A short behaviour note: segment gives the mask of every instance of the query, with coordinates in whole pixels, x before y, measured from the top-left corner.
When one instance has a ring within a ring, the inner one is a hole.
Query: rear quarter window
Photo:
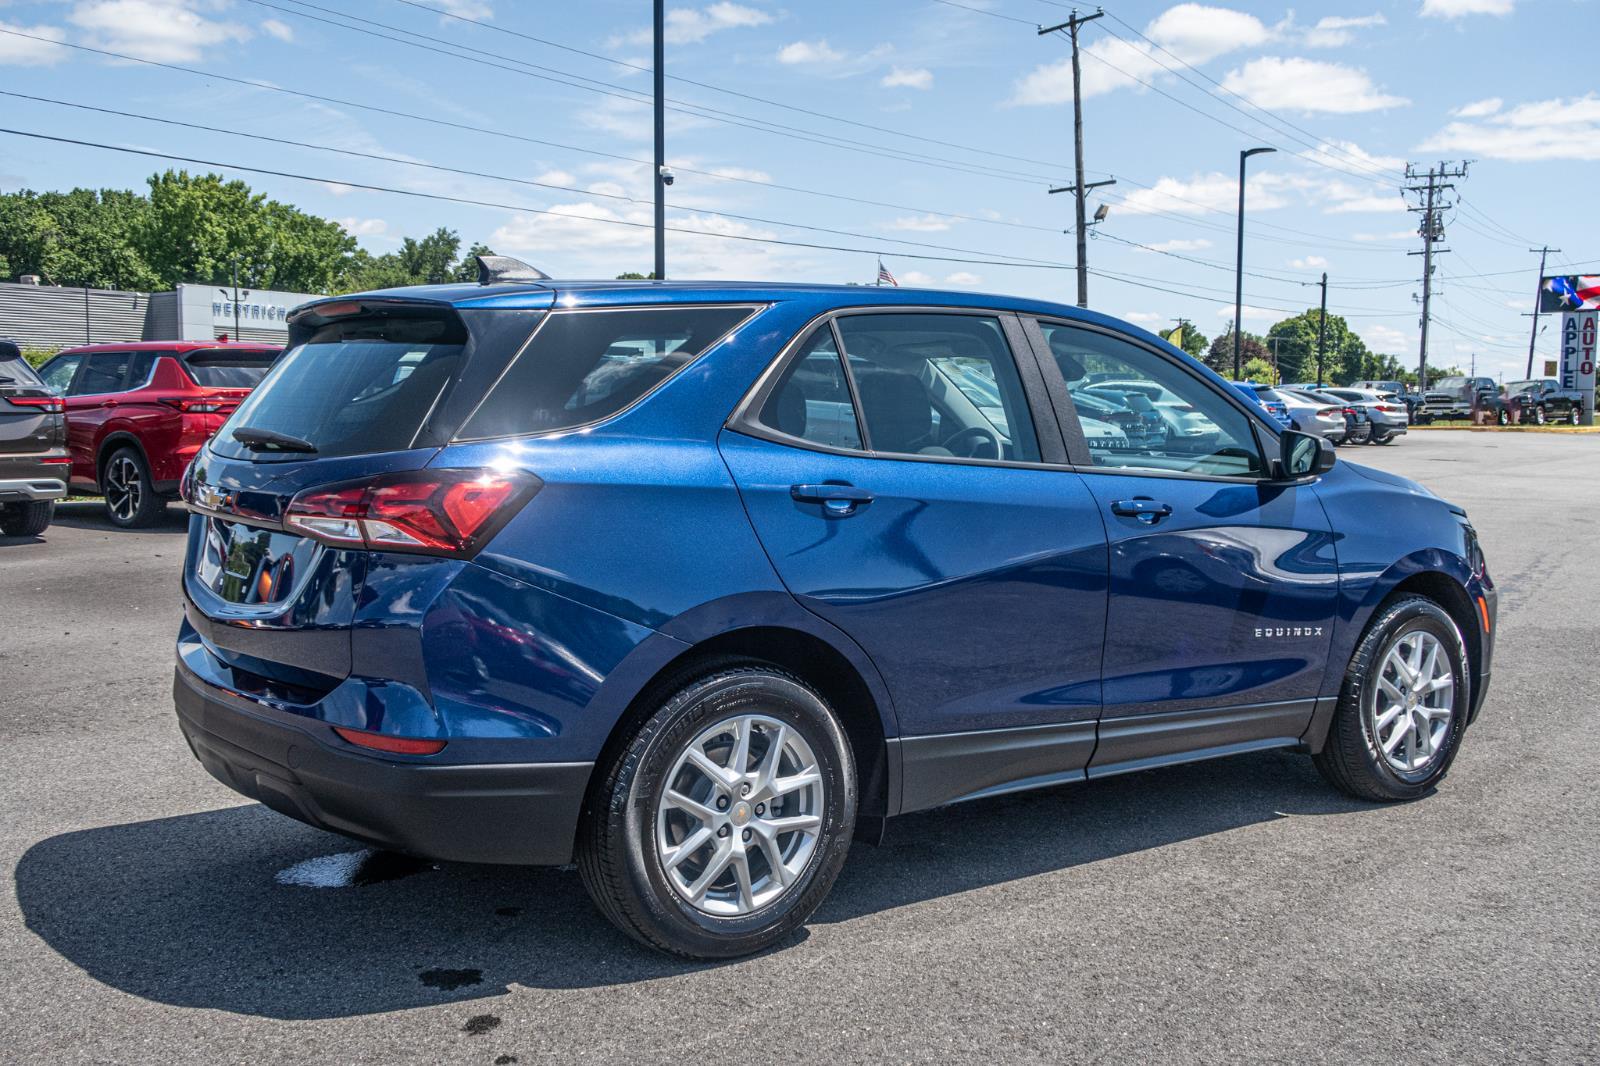
[[[581,426],[610,417],[644,397],[753,315],[758,308],[748,305],[721,305],[565,311],[550,312],[530,341],[463,426],[456,439],[469,440],[552,432]]]

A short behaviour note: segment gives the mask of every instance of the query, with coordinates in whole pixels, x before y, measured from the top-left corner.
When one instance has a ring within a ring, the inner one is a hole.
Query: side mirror
[[[1280,436],[1280,450],[1279,466],[1285,480],[1296,480],[1324,473],[1331,469],[1336,461],[1336,454],[1331,443],[1321,436],[1286,429]]]

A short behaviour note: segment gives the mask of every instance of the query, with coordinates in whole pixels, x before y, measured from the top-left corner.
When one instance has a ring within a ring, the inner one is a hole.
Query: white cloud
[[[1416,237],[1416,230],[1399,230],[1381,234],[1363,233],[1352,234],[1352,240],[1368,243],[1410,239]]]
[[[1308,189],[1314,201],[1323,203],[1323,214],[1371,213],[1405,212],[1408,205],[1396,189],[1388,192],[1377,191],[1376,187],[1351,185],[1337,180],[1318,184]]]
[[[944,284],[959,288],[972,288],[982,284],[982,277],[971,272],[959,271],[947,275]]]
[[[1355,17],[1331,16],[1322,17],[1305,35],[1304,42],[1308,47],[1338,48],[1348,45],[1354,38],[1353,30],[1376,27],[1387,25],[1387,19],[1381,14]]]
[[[938,279],[922,271],[910,270],[896,276],[901,285],[906,287],[923,288],[935,287]]]
[[[1499,16],[1509,15],[1514,11],[1515,0],[1423,0],[1421,15],[1427,17],[1457,18],[1469,15],[1484,14]]]
[[[1118,214],[1147,214],[1157,212],[1187,215],[1198,215],[1219,211],[1234,212],[1237,206],[1238,184],[1235,176],[1214,172],[1185,180],[1167,177],[1160,178],[1151,189],[1137,189],[1114,208]],[[1288,179],[1271,173],[1252,175],[1247,180],[1247,196],[1251,212],[1286,207],[1290,202],[1283,192]]]
[[[1409,100],[1380,92],[1365,71],[1335,63],[1327,63],[1299,58],[1262,57],[1226,74],[1223,87],[1261,107],[1310,113],[1359,113],[1407,105]]]
[[[1121,314],[1122,319],[1136,323],[1154,323],[1162,321],[1164,316],[1161,312],[1139,311],[1128,311]]]
[[[1173,239],[1148,245],[1135,250],[1142,252],[1166,252],[1183,253],[1203,250],[1212,246],[1212,241],[1200,237],[1199,239]]]
[[[675,8],[665,13],[664,38],[668,44],[688,44],[701,42],[713,34],[724,30],[762,26],[772,22],[772,16],[758,9],[723,0],[701,8]],[[614,47],[620,44],[636,45],[650,45],[654,34],[649,28],[613,38],[609,44]]]
[[[733,166],[714,166],[707,169],[713,174],[724,177],[763,183],[772,183],[772,177],[770,173],[756,169]]]
[[[272,37],[284,42],[292,42],[294,36],[292,28],[281,21],[274,19],[268,19],[258,24],[260,28]]]
[[[1147,25],[1143,34],[1186,63],[1197,66],[1232,51],[1257,47],[1270,40],[1273,32],[1255,16],[1230,9],[1185,2],[1168,9]],[[1083,48],[1082,87],[1084,98],[1137,85],[1136,79],[1147,81],[1167,74],[1174,60],[1145,41],[1131,42],[1115,37],[1103,37]],[[1038,66],[1016,82],[1010,102],[1015,105],[1043,105],[1069,103],[1072,97],[1071,62],[1069,55],[1053,63]]]
[[[1316,149],[1298,153],[1299,157],[1311,163],[1339,170],[1366,172],[1376,171],[1391,172],[1396,180],[1403,174],[1405,162],[1401,157],[1374,155],[1353,142],[1337,140],[1328,140],[1318,144]]]
[[[321,182],[326,191],[337,197],[341,197],[346,195],[353,191],[352,186],[337,182]]]
[[[1465,152],[1473,156],[1515,161],[1569,160],[1600,161],[1600,94],[1591,92],[1582,97],[1564,98],[1521,104],[1508,111],[1500,111],[1479,122],[1453,121],[1422,144],[1421,149],[1427,151]]]
[[[379,218],[344,217],[337,220],[338,224],[349,233],[358,237],[382,236],[388,232],[388,224],[386,220]]]
[[[436,6],[443,8],[450,13],[467,19],[480,20],[491,18],[493,13],[492,6],[482,0],[435,0]]]
[[[52,65],[67,57],[67,50],[44,42],[0,33],[0,65],[16,65],[23,66]],[[64,33],[55,27],[47,25],[28,26],[0,21],[0,29],[23,33],[56,41],[64,40]]]
[[[933,84],[933,73],[925,68],[908,68],[894,67],[879,82],[883,87],[890,88],[902,87],[923,90],[931,89]]]
[[[1289,261],[1289,266],[1296,269],[1319,269],[1329,267],[1329,262],[1325,257],[1314,255],[1309,255],[1304,257],[1296,258]]]
[[[950,273],[941,280],[935,276],[919,270],[911,270],[896,273],[896,277],[902,287],[921,288],[941,288],[972,289],[982,284],[981,276],[968,272],[962,271]]]
[[[949,221],[936,215],[927,214],[920,216],[900,217],[887,224],[886,228],[899,231],[922,232],[942,232],[951,228]]]
[[[788,65],[823,64],[837,64],[846,58],[845,54],[831,47],[825,39],[819,39],[813,42],[797,41],[779,48],[777,55],[778,62]]]
[[[1452,111],[1452,115],[1463,118],[1480,118],[1489,116],[1499,112],[1503,106],[1503,100],[1498,97],[1492,97],[1464,105]]]
[[[158,62],[184,62],[201,58],[207,51],[231,41],[244,41],[252,35],[246,24],[208,19],[199,13],[197,0],[84,0],[73,7],[68,21],[88,32],[90,42],[99,47]]]
[[[579,179],[570,172],[558,169],[551,169],[536,175],[532,180],[542,184],[569,186],[575,186]]]
[[[1412,335],[1388,325],[1365,325],[1356,327],[1356,331],[1373,352],[1394,354],[1407,351],[1415,341]]]

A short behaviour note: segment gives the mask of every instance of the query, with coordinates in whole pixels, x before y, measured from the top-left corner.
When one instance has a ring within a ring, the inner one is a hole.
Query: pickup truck
[[[1512,413],[1508,408],[1519,408],[1522,422],[1540,425],[1558,421],[1574,425],[1580,424],[1583,412],[1583,393],[1579,390],[1562,388],[1556,379],[1543,378],[1506,383],[1504,394],[1505,403],[1497,414],[1497,421],[1503,425],[1509,423]]]
[[[1463,419],[1471,417],[1475,408],[1487,409],[1498,422],[1504,411],[1504,406],[1494,379],[1489,377],[1452,376],[1439,379],[1424,392],[1419,421],[1429,421],[1443,419]]]

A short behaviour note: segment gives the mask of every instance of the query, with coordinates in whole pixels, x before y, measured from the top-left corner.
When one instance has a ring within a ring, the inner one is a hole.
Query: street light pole
[[[1273,147],[1257,147],[1241,151],[1239,165],[1236,267],[1236,300],[1233,345],[1233,376],[1235,380],[1239,379],[1241,371],[1242,304],[1242,266],[1244,243],[1245,181],[1247,159],[1253,155],[1275,152]]]

